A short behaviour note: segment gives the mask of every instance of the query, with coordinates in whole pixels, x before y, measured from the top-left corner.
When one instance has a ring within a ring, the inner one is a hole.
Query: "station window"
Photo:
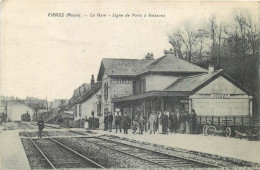
[[[80,103],[79,108],[79,117],[81,117],[82,113],[82,107]]]
[[[133,84],[133,94],[136,94],[137,93],[136,82],[134,79]]]
[[[142,93],[146,91],[146,79],[139,79],[134,81],[133,82],[133,94],[135,94]]]
[[[77,116],[77,104],[74,109],[75,115],[76,118]]]
[[[142,91],[140,92],[145,92],[146,90],[146,79],[142,79],[141,82]]]
[[[104,98],[107,99],[108,97],[108,82],[104,83]]]

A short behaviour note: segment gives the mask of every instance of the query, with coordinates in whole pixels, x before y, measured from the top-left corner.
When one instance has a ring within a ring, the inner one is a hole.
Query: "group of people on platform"
[[[111,113],[106,114],[104,118],[104,130],[107,131],[112,131],[112,125],[114,120],[115,124],[116,134],[118,131],[119,130],[121,134],[121,128],[125,129],[124,130],[124,134],[128,134],[128,129],[131,128],[133,134],[143,134],[144,130],[146,133],[147,131],[151,134],[157,132],[165,134],[168,134],[168,132],[173,133],[179,133],[184,134],[182,133],[191,134],[196,134],[197,132],[197,114],[196,114],[194,109],[192,109],[191,114],[186,110],[187,111],[182,112],[181,113],[179,109],[175,109],[175,112],[170,113],[166,111],[162,112],[160,111],[152,111],[148,118],[143,116],[144,115],[137,116],[139,115],[135,114],[132,120],[132,128],[131,125],[131,121],[130,117],[125,112],[123,116],[121,116],[120,112],[116,112],[115,118]]]
[[[162,134],[167,134],[168,132],[173,133],[179,133],[196,134],[197,132],[197,115],[194,109],[192,109],[191,114],[188,111],[184,112],[180,112],[179,109],[174,110],[176,111],[170,113],[166,111],[165,112],[161,112],[155,113],[157,112],[153,111],[149,118],[150,129],[150,133],[154,133],[158,131],[164,133]]]
[[[121,134],[121,128],[123,128],[124,132],[124,134],[128,134],[128,130],[130,126],[131,122],[130,117],[125,113],[122,117],[119,112],[115,115],[115,125],[116,131],[117,133],[119,129]],[[113,121],[114,119],[112,114],[111,113],[107,113],[109,114],[105,115],[104,120],[104,130],[106,131],[110,131],[110,132],[112,131],[112,127]]]

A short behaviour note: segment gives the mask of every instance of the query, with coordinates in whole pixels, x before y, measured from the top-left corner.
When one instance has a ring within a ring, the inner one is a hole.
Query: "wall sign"
[[[131,84],[133,82],[130,80],[113,80],[113,83],[116,84]]]
[[[211,94],[211,98],[220,99],[230,98],[230,94]]]

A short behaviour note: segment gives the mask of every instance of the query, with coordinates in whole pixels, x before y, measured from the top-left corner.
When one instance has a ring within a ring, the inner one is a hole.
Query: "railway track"
[[[106,139],[98,137],[94,137],[92,138],[83,138],[81,139],[85,141],[93,144],[96,145],[110,149],[116,152],[118,152],[149,162],[160,166],[166,168],[179,168],[184,167],[191,168],[218,168],[219,166],[212,164],[203,162],[196,160],[192,160],[187,158],[176,156],[175,156],[157,151],[146,149],[136,146],[134,146],[116,141],[108,139]],[[71,132],[80,134],[84,135],[83,133],[75,131],[71,131]]]
[[[43,139],[32,139],[27,132],[25,132],[27,136],[31,142],[41,155],[44,160],[44,161],[48,163],[48,166],[44,168],[46,168],[50,169],[50,168],[54,169],[61,168],[104,168],[103,166],[95,162],[81,154],[65,145],[56,140],[51,138]],[[24,124],[23,123],[19,123],[20,127],[25,130],[24,128]]]
[[[47,127],[55,129],[61,129],[61,127],[52,126],[47,124],[44,124],[45,127]],[[37,126],[37,122],[31,122],[32,125]]]
[[[36,125],[34,129],[31,125],[35,126],[32,124],[25,123],[21,121],[16,121],[16,122],[21,128],[21,129],[25,130],[29,129],[34,130],[36,130],[37,126],[36,128]]]
[[[87,141],[87,142],[107,148],[133,157],[159,165],[166,168],[179,168],[183,167],[192,168],[219,168],[219,166],[212,164],[207,163],[189,159],[187,158],[180,157],[171,155],[157,151],[146,149],[139,147],[126,144],[108,139],[101,138],[97,137],[93,138],[83,138],[83,140]]]
[[[24,127],[34,130],[38,129],[38,126],[36,122],[28,122],[16,121],[16,123],[17,123],[23,127]],[[44,126],[50,129],[62,129],[60,127],[50,126],[52,125],[47,125],[45,124]]]

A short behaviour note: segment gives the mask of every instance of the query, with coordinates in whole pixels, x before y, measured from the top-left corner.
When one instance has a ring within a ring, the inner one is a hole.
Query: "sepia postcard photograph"
[[[97,0],[2,0],[0,11],[0,146],[0,170],[59,169],[209,169],[260,169],[260,117],[259,113],[260,99],[259,87],[260,30],[260,3],[256,1],[204,1],[110,0],[105,1]]]

